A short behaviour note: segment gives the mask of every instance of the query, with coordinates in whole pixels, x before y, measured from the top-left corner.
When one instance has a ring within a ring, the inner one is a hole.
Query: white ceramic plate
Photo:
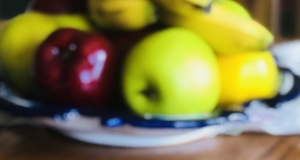
[[[35,124],[48,126],[59,131],[63,134],[77,140],[94,144],[124,147],[154,147],[174,145],[185,143],[208,137],[212,137],[219,134],[224,133],[228,130],[228,121],[220,118],[218,124],[209,126],[199,127],[195,126],[190,128],[189,127],[185,128],[184,125],[178,128],[166,127],[157,128],[153,127],[134,126],[131,124],[123,124],[113,127],[103,125],[101,121],[101,117],[95,116],[85,116],[73,111],[64,114],[64,116],[68,117],[67,119],[59,117],[35,116],[31,117],[23,116],[10,116],[15,113],[6,110],[0,114],[0,123],[7,125]],[[232,119],[232,123],[244,120],[246,121],[246,115],[238,113],[233,113],[227,118]],[[189,123],[197,123],[197,121],[189,121]],[[175,122],[180,125],[181,121]]]
[[[246,108],[244,113],[238,112],[232,112],[222,113],[220,116],[205,120],[175,121],[166,121],[142,119],[131,115],[121,114],[117,115],[111,114],[104,114],[100,111],[90,110],[84,110],[70,107],[62,108],[30,101],[12,95],[4,83],[0,83],[0,125],[30,124],[36,124],[48,126],[57,130],[65,135],[80,141],[96,144],[123,147],[154,147],[174,145],[190,142],[203,138],[212,137],[221,134],[239,134],[246,131],[264,132],[269,134],[278,135],[300,134],[300,122],[298,117],[300,117],[300,99],[285,103],[282,108],[270,108],[258,102],[253,102]],[[298,74],[298,60],[300,41],[294,41],[277,45],[271,49],[278,62],[279,66],[292,68]]]
[[[51,106],[27,100],[13,95],[3,81],[0,85],[0,124],[5,125],[36,124],[48,126],[59,131],[63,134],[77,140],[95,144],[104,145],[124,147],[153,147],[173,145],[184,143],[207,137],[211,137],[221,133],[225,133],[230,123],[244,122],[248,120],[246,115],[240,112],[223,112],[219,114],[219,116],[203,120],[186,120],[168,121],[151,119],[149,120],[141,118],[129,113],[111,114],[108,112],[92,109],[68,107]]]

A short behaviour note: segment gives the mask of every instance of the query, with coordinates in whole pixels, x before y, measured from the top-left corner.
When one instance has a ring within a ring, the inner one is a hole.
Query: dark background
[[[12,18],[12,17],[25,11],[27,6],[30,1],[31,0],[0,0],[0,19],[7,19]]]

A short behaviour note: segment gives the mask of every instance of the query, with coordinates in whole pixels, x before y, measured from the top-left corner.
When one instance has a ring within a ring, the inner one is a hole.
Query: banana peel
[[[224,55],[240,53],[252,51],[263,51],[269,48],[269,46],[274,42],[274,37],[270,31],[258,22],[246,16],[235,10],[231,10],[226,6],[225,6],[223,1],[214,1],[211,5],[209,13],[203,8],[199,8],[199,4],[192,4],[184,0],[152,0],[158,9],[159,20],[163,23],[169,26],[180,26],[194,31],[206,41],[218,55]]]

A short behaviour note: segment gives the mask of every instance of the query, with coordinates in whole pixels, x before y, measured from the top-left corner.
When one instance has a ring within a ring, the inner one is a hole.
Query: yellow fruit
[[[250,12],[247,12],[249,11],[237,2],[233,0],[214,0],[219,2],[217,3],[220,4],[224,9],[228,10],[228,11],[233,13],[244,18],[252,19],[250,18],[252,18]]]
[[[31,71],[32,63],[35,52],[38,47],[52,32],[61,27],[71,27],[88,31],[92,29],[84,18],[80,16],[74,16],[70,15],[61,17],[57,15],[53,16],[44,14],[37,12],[27,12],[17,16],[12,19],[7,21],[0,31],[0,64],[3,71],[6,79],[9,85],[23,95],[29,96],[32,94]]]
[[[97,25],[101,28],[109,29],[126,30],[134,30],[139,29],[148,25],[154,22],[155,20],[154,10],[154,6],[147,0],[88,0],[88,11],[91,18],[95,23]]]
[[[200,35],[213,49],[216,53],[221,55],[230,54],[240,53],[252,51],[262,51],[267,49],[273,41],[274,37],[264,26],[252,19],[246,18],[232,11],[228,11],[228,7],[222,6],[221,2],[215,1],[211,7],[210,12],[205,11],[196,4],[186,3],[186,1],[178,0],[152,0],[158,7],[158,11],[159,19],[164,23],[170,26],[178,26],[182,27],[187,28],[194,31]]]
[[[145,117],[145,116],[158,117],[164,119],[183,119],[204,118],[212,116],[213,112],[217,105],[220,91],[220,80],[218,66],[215,54],[207,44],[198,35],[191,31],[183,28],[169,28],[154,33],[146,37],[135,46],[131,50],[124,63],[122,77],[123,91],[125,99],[132,110],[139,115]]]
[[[48,15],[61,27],[67,27],[74,28],[85,31],[93,31],[94,29],[91,24],[88,17],[84,15],[80,14],[56,14],[52,15]]]
[[[193,4],[197,4],[203,8],[209,7],[213,2],[215,0],[185,0],[185,2]]]
[[[249,52],[237,54],[222,56],[217,56],[221,78],[221,94],[219,102],[220,105],[226,105],[231,104],[244,103],[248,101],[256,99],[260,99],[271,98],[276,95],[280,83],[279,72],[276,64],[274,58],[270,52],[267,51],[263,52]]]
[[[32,62],[32,58],[35,52],[36,47],[53,31],[57,28],[57,25],[48,17],[39,14],[31,13],[29,14],[24,14],[13,19],[7,22],[7,23],[3,28],[0,33],[0,60],[1,66],[8,81],[12,85],[16,88],[21,92],[26,94],[30,91],[31,87],[30,82],[30,69]]]

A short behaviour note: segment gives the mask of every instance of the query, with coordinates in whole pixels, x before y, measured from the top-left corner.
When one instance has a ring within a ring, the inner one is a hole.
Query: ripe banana
[[[241,5],[235,1],[233,0],[214,0],[218,2],[223,8],[224,6],[224,9],[228,10],[228,11],[240,16],[248,19],[252,19],[252,16],[251,15],[246,8]]]
[[[199,34],[214,50],[218,54],[222,55],[240,53],[252,51],[261,51],[265,50],[270,46],[274,39],[273,35],[263,26],[254,20],[249,18],[245,18],[235,12],[229,10],[223,3],[227,1],[215,1],[211,4],[211,8],[209,12],[206,11],[201,8],[201,4],[195,3],[191,3],[185,0],[152,0],[158,9],[159,20],[170,26],[179,26],[191,29]]]
[[[88,0],[87,3],[88,8],[88,12],[90,16],[92,21],[100,28],[108,29],[127,30],[134,30],[139,29],[152,23],[155,21],[154,7],[152,3],[148,0]]]
[[[184,0],[188,3],[195,4],[195,3],[199,5],[200,7],[201,8],[207,11],[208,12],[209,12],[211,5],[212,4],[214,0]]]

